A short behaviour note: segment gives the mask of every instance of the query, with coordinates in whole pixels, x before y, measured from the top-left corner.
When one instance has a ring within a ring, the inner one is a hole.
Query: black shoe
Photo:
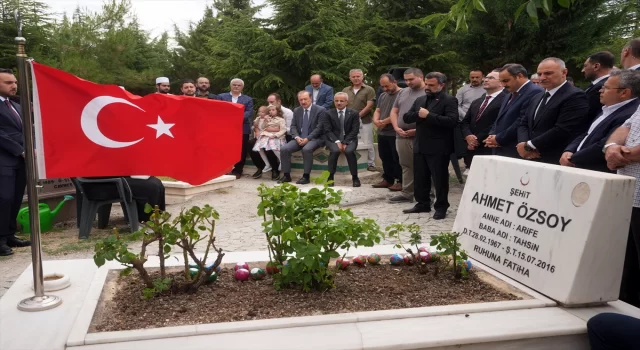
[[[292,182],[292,181],[291,177],[285,174],[283,177],[278,180],[278,183],[283,183]]]
[[[353,187],[360,187],[361,185],[360,180],[358,178],[354,178],[356,179],[353,179]]]
[[[413,208],[403,210],[403,213],[408,213],[406,214],[415,213],[429,212],[431,211],[430,207],[428,207],[420,206],[419,204],[412,207]]]
[[[272,177],[271,177],[274,181],[279,179],[280,177],[280,171],[278,170],[272,170]]]
[[[14,236],[11,236],[6,238],[6,244],[10,247],[27,247],[31,245],[31,242],[27,240],[21,240]]]
[[[10,248],[4,240],[0,241],[0,256],[6,256],[14,254],[13,250]]]
[[[436,220],[440,220],[445,218],[446,216],[446,212],[436,211],[433,216],[433,219]]]
[[[296,184],[308,184],[310,183],[310,179],[305,177],[303,177],[297,181]]]
[[[392,203],[409,203],[413,201],[401,195],[398,195],[390,198],[389,197],[389,201]]]
[[[258,169],[252,176],[252,178],[257,179],[262,177],[262,169]]]

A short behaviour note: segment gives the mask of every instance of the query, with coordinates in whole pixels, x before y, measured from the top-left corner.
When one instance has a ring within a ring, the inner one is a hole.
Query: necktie
[[[309,116],[308,111],[309,110],[305,109],[303,117],[302,132],[302,138],[306,138],[308,136],[309,132]]]
[[[511,94],[510,98],[507,103],[507,107],[517,96],[518,92],[515,92]]]
[[[5,104],[11,112],[17,119],[19,124],[22,125],[22,122],[19,114],[17,113],[8,99],[6,99],[4,100]]]
[[[536,114],[534,120],[538,118],[539,115],[543,114],[548,100],[550,96],[549,92],[545,92]]]
[[[477,121],[479,120],[482,114],[486,108],[488,104],[488,103],[492,96],[488,95],[485,99],[479,110],[477,115],[475,119]]]
[[[344,112],[342,111],[339,112],[340,130],[340,139],[343,140],[344,140]]]

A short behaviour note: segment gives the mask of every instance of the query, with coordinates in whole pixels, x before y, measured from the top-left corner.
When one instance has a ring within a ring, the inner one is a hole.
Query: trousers
[[[6,238],[14,235],[17,229],[17,223],[16,218],[21,205],[26,187],[26,169],[24,161],[20,161],[16,167],[0,167],[0,239]]]
[[[402,187],[401,195],[409,199],[413,200],[414,196],[414,163],[413,142],[413,138],[396,137],[396,147],[402,172]]]
[[[355,154],[357,147],[357,141],[353,141],[347,145],[345,149],[344,154],[347,160],[349,168],[351,174],[354,179],[358,178],[357,159]],[[336,143],[331,142],[327,141],[325,146],[329,149],[330,153],[328,160],[328,167],[330,175],[332,179],[336,171],[338,159],[341,153]]]
[[[448,201],[449,183],[449,172],[448,167],[450,160],[450,155],[446,154],[430,154],[414,153],[414,184],[415,188],[414,195],[418,205],[427,208],[431,207],[430,191],[433,178],[433,183],[436,196],[436,200],[433,207],[438,212],[446,212],[450,205]]]
[[[378,151],[383,167],[383,171],[382,178],[391,184],[394,184],[396,180],[400,183],[402,183],[402,169],[399,163],[398,153],[396,149],[396,136],[392,136],[378,135]]]
[[[592,350],[631,350],[640,348],[640,320],[626,315],[613,313],[601,313],[591,318],[587,323],[587,328],[590,345]]]

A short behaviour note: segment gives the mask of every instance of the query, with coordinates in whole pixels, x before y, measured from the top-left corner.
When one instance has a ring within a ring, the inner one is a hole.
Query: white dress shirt
[[[233,103],[237,103],[237,102],[239,98],[242,94],[237,95],[239,96],[233,96],[232,94],[232,101]]]
[[[592,81],[592,85],[596,85],[596,84],[604,79],[608,78],[610,75],[611,74],[607,74]]]
[[[635,70],[640,68],[640,64],[636,64],[636,65],[629,67],[628,70]]]
[[[610,106],[602,106],[602,113],[591,125],[586,136],[584,138],[578,147],[576,151],[580,151],[583,145],[587,138],[599,124],[612,114],[617,110],[627,104],[635,100],[637,98],[633,98]]]

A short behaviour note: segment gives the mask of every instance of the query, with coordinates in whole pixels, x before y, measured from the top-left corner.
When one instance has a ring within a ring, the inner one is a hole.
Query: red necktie
[[[4,101],[6,106],[8,107],[11,112],[17,119],[20,125],[22,124],[22,122],[20,116],[15,110],[9,100],[10,99],[5,99]]]
[[[515,92],[511,94],[510,98],[507,103],[508,106],[517,95],[517,92]]]
[[[480,118],[482,114],[486,108],[491,97],[489,94],[485,99],[483,103],[480,108],[475,120],[478,121]]]

